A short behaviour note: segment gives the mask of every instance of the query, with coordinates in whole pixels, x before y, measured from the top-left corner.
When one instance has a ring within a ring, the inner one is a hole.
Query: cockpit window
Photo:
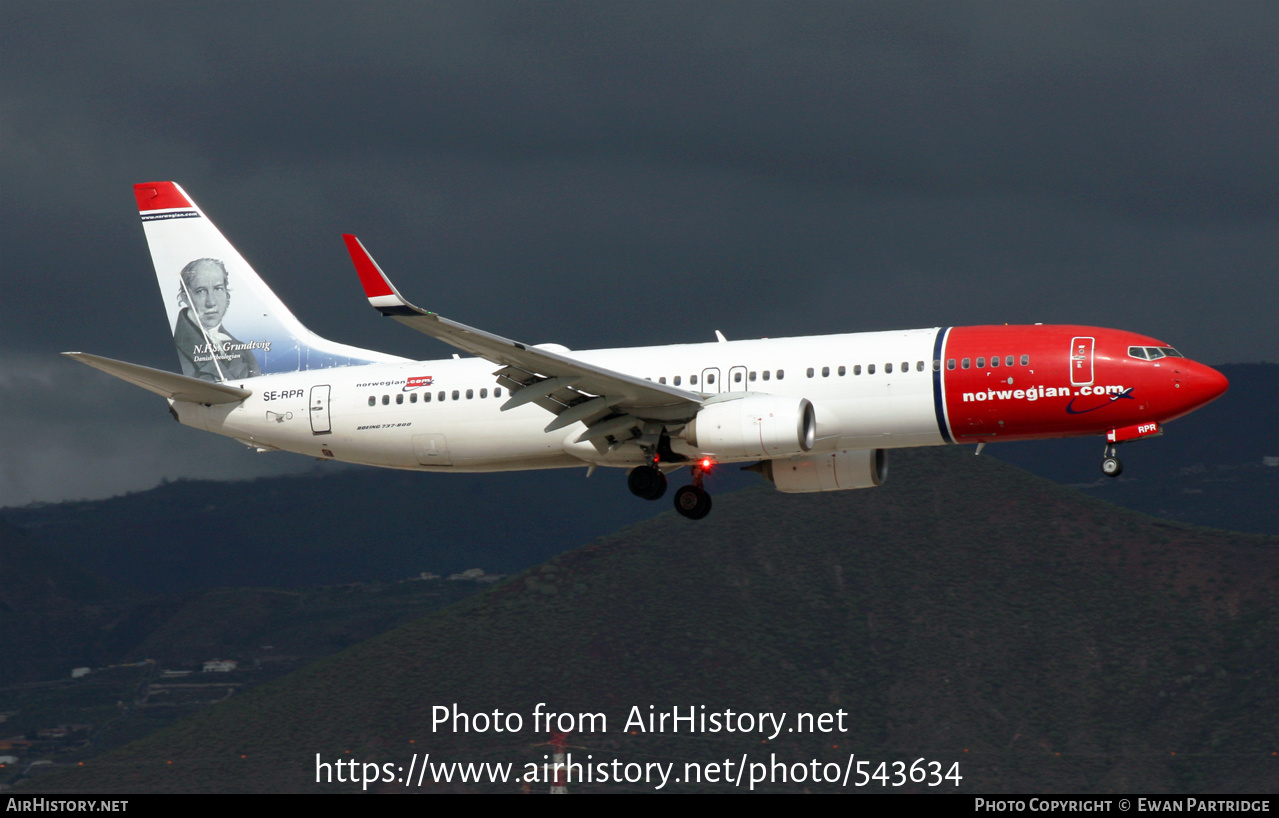
[[[1143,360],[1158,360],[1161,358],[1183,358],[1187,356],[1169,346],[1128,346],[1128,358],[1140,358]]]
[[[1134,346],[1128,348],[1128,355],[1135,358],[1152,361],[1167,357],[1183,358],[1184,356],[1172,347],[1142,347]]]

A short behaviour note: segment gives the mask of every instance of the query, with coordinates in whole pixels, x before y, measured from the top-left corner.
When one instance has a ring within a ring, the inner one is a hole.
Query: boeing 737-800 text
[[[628,468],[630,491],[652,501],[665,494],[668,474],[688,466],[692,482],[675,492],[675,508],[687,518],[703,518],[712,506],[702,478],[714,464],[747,463],[786,493],[876,487],[886,478],[887,451],[892,448],[1092,435],[1105,436],[1103,472],[1119,475],[1116,444],[1161,434],[1164,425],[1223,394],[1228,381],[1214,369],[1186,358],[1165,342],[1131,332],[1083,326],[977,326],[733,341],[631,348],[575,351],[554,344],[526,345],[418,309],[403,298],[354,235],[344,238],[369,301],[381,313],[476,357],[415,361],[327,341],[307,331],[176,183],[135,184],[135,193],[182,368],[181,375],[73,351],[71,357],[165,397],[179,422],[235,439],[260,451],[280,450],[373,466],[443,472],[470,472],[606,466]]]

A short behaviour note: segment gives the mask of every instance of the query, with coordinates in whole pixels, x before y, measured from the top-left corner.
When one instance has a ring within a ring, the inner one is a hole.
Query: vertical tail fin
[[[399,357],[331,342],[306,329],[176,183],[168,182],[134,184],[135,195],[184,374],[211,381],[241,380],[265,374],[404,360]]]

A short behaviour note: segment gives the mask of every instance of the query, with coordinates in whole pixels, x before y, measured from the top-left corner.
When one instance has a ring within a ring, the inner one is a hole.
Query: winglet
[[[371,305],[387,316],[420,314],[422,311],[414,307],[402,297],[356,236],[349,234],[343,234],[343,239],[349,252],[366,295]]]

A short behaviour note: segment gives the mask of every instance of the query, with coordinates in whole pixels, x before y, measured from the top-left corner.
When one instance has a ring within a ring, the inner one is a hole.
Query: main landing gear
[[[632,493],[643,499],[650,500],[656,500],[663,496],[667,487],[667,478],[656,466],[647,465],[633,468],[628,476],[628,487]]]
[[[1105,449],[1104,456],[1101,465],[1101,469],[1104,474],[1109,477],[1116,478],[1122,473],[1123,467],[1122,463],[1117,456],[1116,450],[1116,446],[1112,444],[1108,444]]]
[[[710,495],[698,485],[689,485],[680,488],[675,494],[674,503],[676,509],[681,515],[693,520],[701,519],[708,515],[712,506],[712,501]]]
[[[709,466],[708,461],[706,465],[700,464],[692,466],[693,484],[681,488],[675,493],[674,504],[677,512],[689,519],[698,520],[707,516],[711,510],[712,502],[710,495],[703,489],[703,478]]]
[[[689,519],[697,520],[706,517],[712,506],[711,498],[702,485],[706,467],[698,465],[692,467],[693,483],[677,490],[674,497],[674,505],[677,512]],[[633,494],[647,500],[656,500],[663,496],[667,487],[667,478],[656,466],[646,465],[633,468],[628,476],[628,487]]]

